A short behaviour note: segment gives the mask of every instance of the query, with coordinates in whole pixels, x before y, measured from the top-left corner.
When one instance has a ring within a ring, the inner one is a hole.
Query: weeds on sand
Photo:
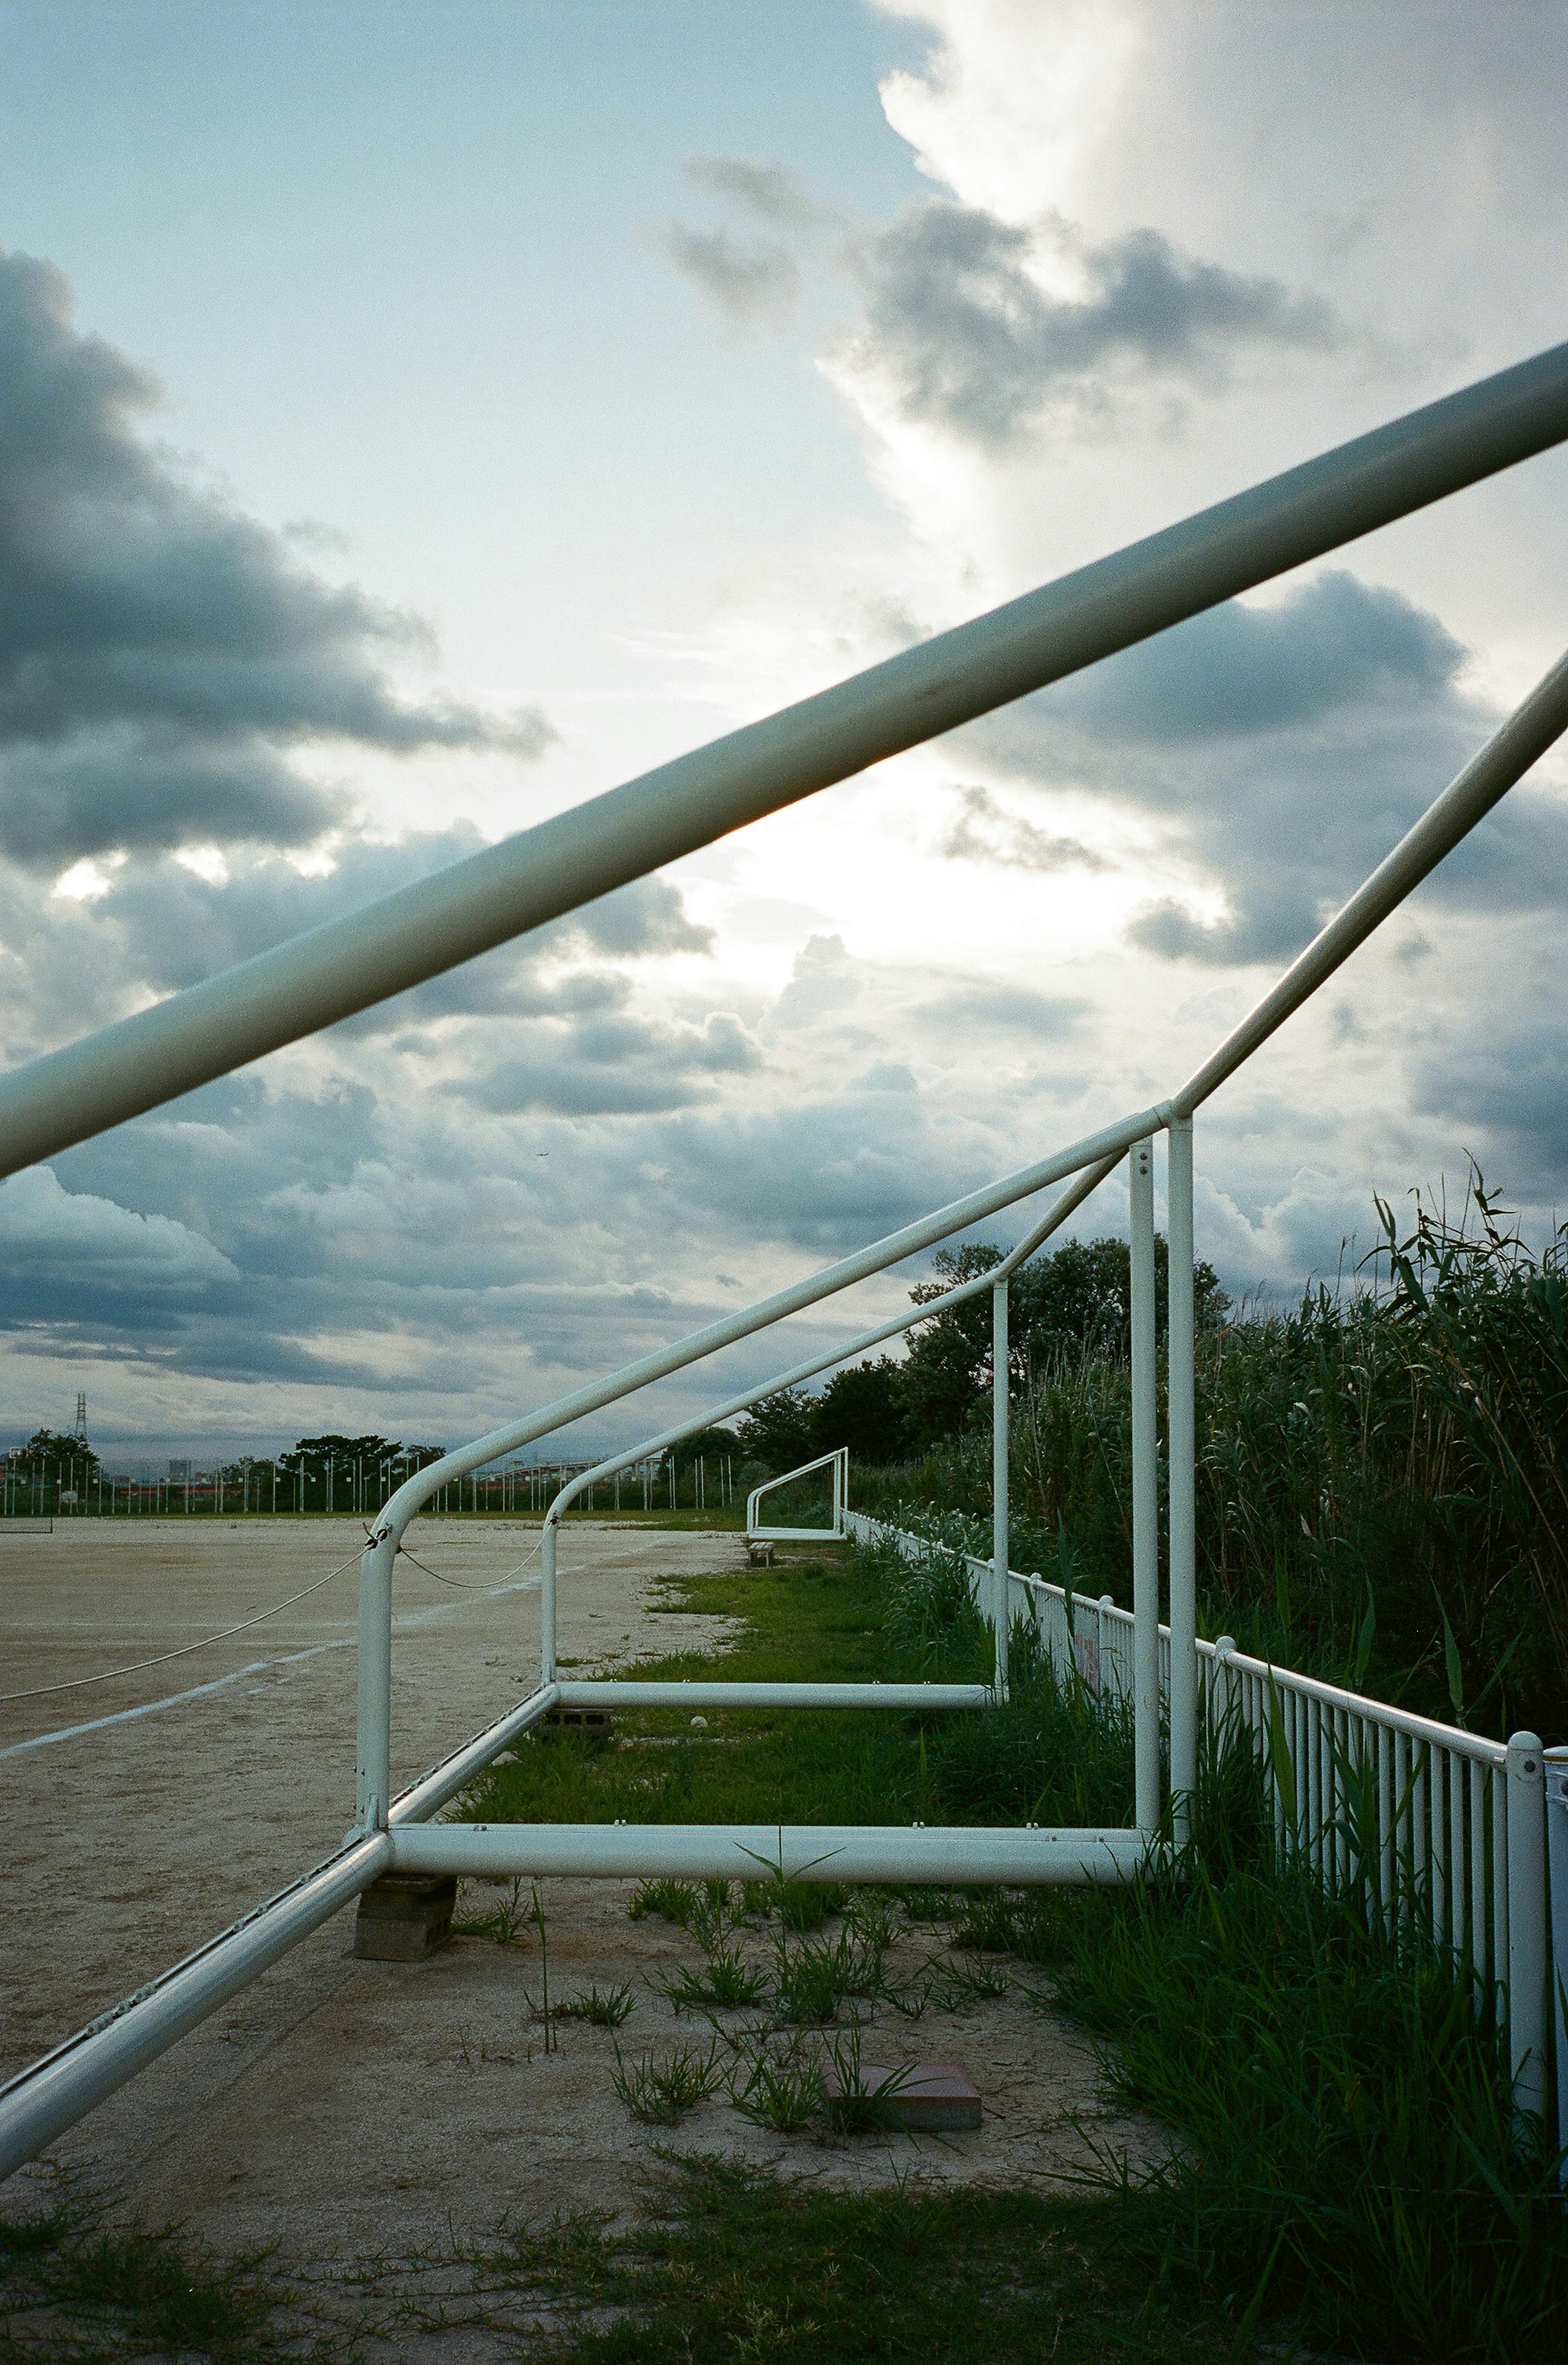
[[[727,2091],[735,2110],[750,2123],[778,2133],[796,2133],[822,2111],[824,2097],[821,2071],[815,2061],[778,2055],[763,2045],[751,2055],[744,2072],[738,2068],[732,2072]]]
[[[618,1985],[602,1990],[596,1983],[578,1990],[555,2007],[556,2017],[584,2020],[594,2025],[613,2029],[622,2024],[635,2008],[635,2000],[629,1986]]]
[[[738,1948],[720,1948],[710,1955],[700,1971],[682,1966],[675,1974],[659,1977],[653,1984],[678,2013],[684,2010],[749,2009],[770,2002],[773,1987],[766,1969],[747,1963]]]
[[[629,2066],[617,2046],[611,2081],[618,2098],[632,2115],[648,2124],[675,2125],[724,2083],[716,2043],[704,2054],[694,2048],[676,2048],[660,2060],[650,2055]]]

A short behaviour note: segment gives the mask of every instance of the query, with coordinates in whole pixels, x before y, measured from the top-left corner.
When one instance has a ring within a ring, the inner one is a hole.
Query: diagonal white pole
[[[1135,1821],[1141,1831],[1152,1831],[1160,1815],[1160,1695],[1159,1653],[1159,1572],[1153,1141],[1148,1138],[1134,1144],[1129,1161],[1130,1216],[1130,1281],[1135,1756]]]
[[[1168,1132],[1168,1313],[1167,1349],[1169,1492],[1170,1769],[1176,1844],[1182,1844],[1191,1833],[1190,1806],[1197,1783],[1199,1676],[1196,1645],[1194,1343],[1193,1126],[1191,1118],[1172,1118]]]
[[[992,1608],[994,1626],[994,1684],[998,1700],[1005,1698],[1009,1670],[1010,1626],[1009,1372],[1009,1282],[1004,1276],[992,1286],[993,1422]]]
[[[1406,415],[484,851],[393,896],[296,938],[0,1079],[0,1175],[7,1174],[439,974],[893,755],[924,743],[1568,438],[1568,343]]]

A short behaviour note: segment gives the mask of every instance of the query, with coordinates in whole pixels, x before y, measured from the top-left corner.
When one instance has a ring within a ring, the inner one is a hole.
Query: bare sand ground
[[[54,2146],[51,2158],[86,2171],[126,2214],[182,2222],[224,2252],[275,2244],[282,2266],[347,2277],[364,2258],[486,2238],[501,2223],[587,2205],[628,2212],[659,2146],[719,2149],[840,2185],[909,2173],[935,2180],[1049,2185],[1084,2161],[1091,2137],[1145,2158],[1164,2146],[1149,2123],[1106,2115],[1082,2041],[1018,1993],[910,2023],[879,2006],[863,2039],[868,2060],[952,2059],[970,2069],[985,2101],[982,2130],[953,2138],[777,2138],[714,2099],[673,2132],[632,2121],[610,2090],[615,2039],[581,2020],[560,2023],[558,2049],[547,2052],[523,1991],[540,1994],[540,1942],[464,1938],[423,1966],[357,1962],[347,1913],[324,1928]],[[330,1850],[344,1831],[353,1792],[353,1568],[276,1620],[193,1656],[83,1690],[0,1704],[0,1757],[16,1844],[6,1890],[4,2068],[14,2069]],[[352,1522],[174,1521],[79,1522],[41,1539],[0,1537],[0,1618],[9,1692],[152,1657],[263,1609],[353,1556],[362,1531]],[[536,1527],[422,1521],[408,1541],[430,1572],[400,1564],[394,1683],[394,1772],[409,1779],[533,1683],[538,1664]],[[739,1538],[586,1525],[569,1530],[562,1549],[562,1654],[592,1670],[677,1645],[723,1649],[723,1623],[670,1612],[663,1578],[736,1564]],[[626,1918],[627,1884],[543,1883],[554,1993],[625,1983],[638,1999],[619,2040],[628,2057],[707,2038],[648,1984],[697,1948],[681,1931]],[[490,2334],[418,2336],[405,2326],[384,2353],[466,2365],[499,2353]],[[481,1915],[510,1891],[468,1888],[458,1912]],[[926,1946],[912,1933],[890,1959],[907,1976]],[[25,2202],[33,2171],[23,2171],[6,2202]]]

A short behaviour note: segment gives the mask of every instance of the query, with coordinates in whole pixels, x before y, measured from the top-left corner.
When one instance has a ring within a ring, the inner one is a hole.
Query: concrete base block
[[[360,1895],[353,1951],[357,1958],[380,1961],[413,1962],[427,1959],[449,1942],[456,1895],[456,1877],[393,1873],[375,1882]]]
[[[568,1732],[577,1732],[595,1741],[607,1741],[612,1737],[614,1729],[613,1714],[608,1709],[589,1707],[554,1708],[545,1713],[535,1729],[543,1735]]]
[[[960,2067],[922,2062],[903,2070],[861,2063],[855,2090],[860,2097],[872,2097],[890,2079],[899,2081],[885,2102],[888,2124],[913,2133],[942,2133],[977,2130],[981,2125],[981,2099],[972,2080]],[[844,2090],[831,2069],[824,2077],[823,2089],[830,2106],[842,2098]]]

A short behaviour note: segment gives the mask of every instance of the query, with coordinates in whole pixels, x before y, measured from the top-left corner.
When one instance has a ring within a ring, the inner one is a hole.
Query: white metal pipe
[[[674,1709],[860,1709],[917,1712],[928,1709],[982,1709],[993,1704],[990,1687],[981,1684],[837,1683],[811,1681],[778,1682],[706,1680],[673,1681],[604,1678],[560,1681],[554,1687],[560,1706]]]
[[[1150,1108],[1124,1119],[1050,1157],[967,1196],[745,1309],[708,1326],[455,1451],[407,1479],[378,1514],[376,1532],[400,1535],[414,1514],[438,1489],[502,1454],[570,1423],[874,1274],[1060,1180],[1119,1158],[1133,1139],[1151,1131],[1160,1119]],[[929,1318],[929,1305],[911,1318]]]
[[[1562,2172],[1563,2181],[1568,2184],[1568,1747],[1557,1746],[1544,1752],[1545,1777],[1544,1815],[1546,1822],[1549,1877],[1550,1937],[1548,1969],[1554,2006],[1556,2057],[1557,2144],[1564,2152]]]
[[[1136,1818],[1140,1829],[1152,1830],[1160,1814],[1158,1496],[1153,1142],[1147,1138],[1134,1144],[1129,1160],[1130,1246],[1135,1777]]]
[[[357,1625],[356,1732],[356,1820],[362,1827],[385,1825],[389,1801],[392,1576],[398,1546],[392,1538],[382,1536],[366,1547],[360,1562]]]
[[[1188,1116],[1298,1009],[1466,835],[1568,728],[1568,656],[1562,657],[1255,1007],[1171,1098],[1170,1110]]]
[[[503,1750],[534,1726],[560,1699],[559,1687],[547,1683],[487,1725],[402,1792],[392,1803],[387,1821],[392,1827],[426,1820],[460,1791]]]
[[[1181,1845],[1190,1834],[1192,1799],[1196,1791],[1199,1701],[1196,1639],[1195,1419],[1193,1126],[1191,1117],[1175,1117],[1168,1130],[1168,1291],[1167,1358],[1169,1491],[1170,1766],[1176,1842]]]
[[[1006,1698],[1010,1639],[1009,1392],[1009,1290],[1006,1277],[995,1282],[991,1290],[993,1374],[992,1401],[992,1620],[994,1630],[994,1687],[999,1701]]]
[[[392,1866],[392,1836],[382,1832],[369,1834],[320,1866],[0,2088],[0,2179],[33,2157]]]
[[[1547,2104],[1547,1881],[1543,1745],[1533,1732],[1512,1734],[1507,1745],[1508,2023],[1515,2108],[1520,2121],[1544,2116]]]
[[[474,1876],[718,1878],[1037,1886],[1118,1883],[1137,1877],[1145,1862],[1146,1836],[1126,1829],[1007,1831],[980,1827],[754,1825],[456,1824],[407,1826],[387,1834],[395,1870]]]
[[[8,1173],[438,974],[890,756],[943,734],[1568,438],[1568,346],[1561,346],[1419,409],[521,834],[340,921],[332,922],[21,1069],[0,1083],[0,1172]]]
[[[545,1517],[541,1538],[541,1682],[554,1683],[557,1674],[557,1552],[558,1515],[554,1505]]]
[[[0,2180],[38,2153],[389,1868],[385,1834],[377,1832],[359,1839],[65,2042],[0,2088]],[[546,1687],[498,1718],[402,1793],[389,1810],[393,1827],[435,1813],[503,1748],[536,1723],[555,1701],[554,1688]]]
[[[836,1448],[758,1485],[748,1495],[745,1525],[747,1536],[754,1540],[775,1541],[811,1541],[830,1536],[835,1538],[842,1535],[842,1493],[839,1475],[843,1451]],[[763,1496],[820,1469],[832,1470],[833,1527],[830,1530],[761,1526],[757,1519],[757,1508]]]
[[[777,1373],[597,1464],[564,1485],[550,1508],[558,1518],[590,1486],[781,1391],[803,1382],[947,1311],[992,1286],[998,1275],[1011,1272],[1068,1218],[1120,1162],[1120,1148],[1074,1178],[1002,1264],[890,1318],[785,1371]]]

